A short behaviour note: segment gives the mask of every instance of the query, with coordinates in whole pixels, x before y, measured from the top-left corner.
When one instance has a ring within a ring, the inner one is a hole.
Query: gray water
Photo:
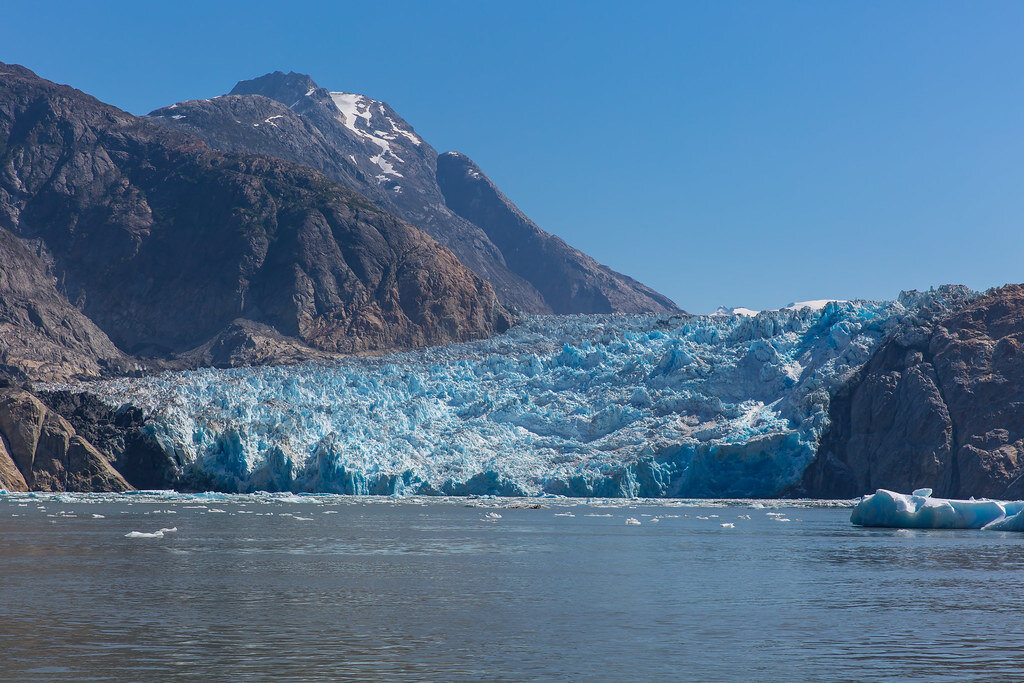
[[[849,508],[803,507],[758,508],[744,502],[706,507],[682,504],[545,501],[545,509],[507,509],[501,500],[372,500],[338,497],[148,497],[0,495],[0,679],[250,679],[263,677],[446,680],[857,679],[900,676],[923,680],[1023,678],[1024,535],[994,532],[868,530],[849,525]],[[125,538],[131,531],[150,532],[177,527],[160,538]]]

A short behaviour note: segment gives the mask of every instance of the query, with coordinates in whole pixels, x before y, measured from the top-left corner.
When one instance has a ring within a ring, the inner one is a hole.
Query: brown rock
[[[0,439],[0,488],[10,491],[16,491],[21,492],[28,491],[28,487],[21,473],[10,456],[4,444],[2,439]]]
[[[171,362],[216,339],[216,353],[228,363],[280,357],[274,350],[257,346],[276,343],[273,335],[224,334],[238,320],[264,326],[289,339],[286,356],[305,346],[329,354],[401,349],[482,338],[507,329],[510,320],[490,286],[430,237],[312,169],[270,157],[219,152],[190,135],[165,128],[102,103],[74,89],[41,79],[23,67],[0,64],[0,225],[0,255],[14,254],[0,282],[0,330],[6,365],[31,378],[103,372],[126,354],[147,359],[147,365]],[[235,341],[246,347],[237,353],[223,345]],[[25,343],[34,334],[49,345]]]
[[[10,456],[23,475],[32,472],[34,458],[47,410],[44,405],[27,391],[15,389],[5,389],[0,394],[0,430],[6,442]],[[30,474],[25,479],[30,480]]]
[[[60,415],[48,409],[30,392],[14,388],[0,389],[0,442],[9,447],[0,452],[0,483],[10,490],[75,491],[125,491],[133,489],[125,480],[89,442],[76,434],[74,428]],[[5,458],[14,466],[17,477],[5,464]]]
[[[885,342],[865,367],[834,396],[830,411],[832,426],[822,438],[816,459],[804,474],[804,494],[824,497],[861,495],[882,488],[905,491],[928,486],[939,496],[1024,498],[1024,285],[1009,285],[989,293],[953,314]]]

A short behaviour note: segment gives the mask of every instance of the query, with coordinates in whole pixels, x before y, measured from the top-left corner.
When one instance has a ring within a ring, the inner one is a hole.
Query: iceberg
[[[999,501],[984,499],[957,500],[932,497],[932,489],[919,489],[908,495],[880,489],[876,493],[862,497],[855,506],[851,514],[851,522],[856,525],[868,527],[927,529],[978,529],[1008,531],[1024,531],[1024,501]]]
[[[868,360],[883,338],[928,307],[942,309],[972,294],[961,288],[942,288],[933,292],[904,294],[896,301],[827,302],[819,308],[767,311],[751,316],[619,315],[531,316],[505,334],[481,341],[369,358],[352,358],[287,366],[195,370],[74,385],[74,389],[90,391],[112,406],[137,405],[146,413],[146,431],[181,465],[180,480],[185,487],[242,493],[257,491],[405,495],[553,495],[603,497],[773,497],[798,482],[827,426],[830,393]]]

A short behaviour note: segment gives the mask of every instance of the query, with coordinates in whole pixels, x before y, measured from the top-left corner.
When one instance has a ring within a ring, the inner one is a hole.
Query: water
[[[501,680],[600,679],[856,679],[898,676],[924,680],[1022,678],[1024,635],[1018,625],[1024,602],[1019,586],[1024,563],[1024,535],[997,532],[867,530],[849,525],[849,509],[807,506],[755,508],[746,503],[710,504],[546,501],[547,509],[486,508],[524,501],[409,500],[279,496],[149,497],[0,495],[0,679],[39,679],[286,678]],[[162,538],[125,538],[126,533],[174,528]]]

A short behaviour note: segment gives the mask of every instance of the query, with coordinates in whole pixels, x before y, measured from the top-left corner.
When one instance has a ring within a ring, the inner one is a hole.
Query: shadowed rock
[[[216,353],[225,363],[274,361],[279,355],[267,347],[284,337],[291,337],[289,355],[302,346],[332,354],[415,347],[481,338],[507,328],[509,320],[490,287],[430,237],[313,170],[274,158],[214,151],[197,138],[133,116],[68,87],[42,80],[23,67],[0,64],[0,251],[11,255],[0,283],[0,325],[7,324],[0,349],[6,363],[30,378],[98,374],[128,354],[165,364],[218,338]],[[253,335],[223,334],[238,320],[253,322],[278,334],[260,334],[265,348],[235,351],[223,347],[233,340],[253,347]]]
[[[859,495],[884,488],[903,492],[926,486],[942,497],[987,497],[1016,499],[1024,495],[1024,285],[1010,285],[991,292],[952,315],[933,321],[926,320],[890,339],[834,397],[830,411],[832,426],[822,439],[816,459],[807,470],[802,484],[807,495],[836,498]]]

